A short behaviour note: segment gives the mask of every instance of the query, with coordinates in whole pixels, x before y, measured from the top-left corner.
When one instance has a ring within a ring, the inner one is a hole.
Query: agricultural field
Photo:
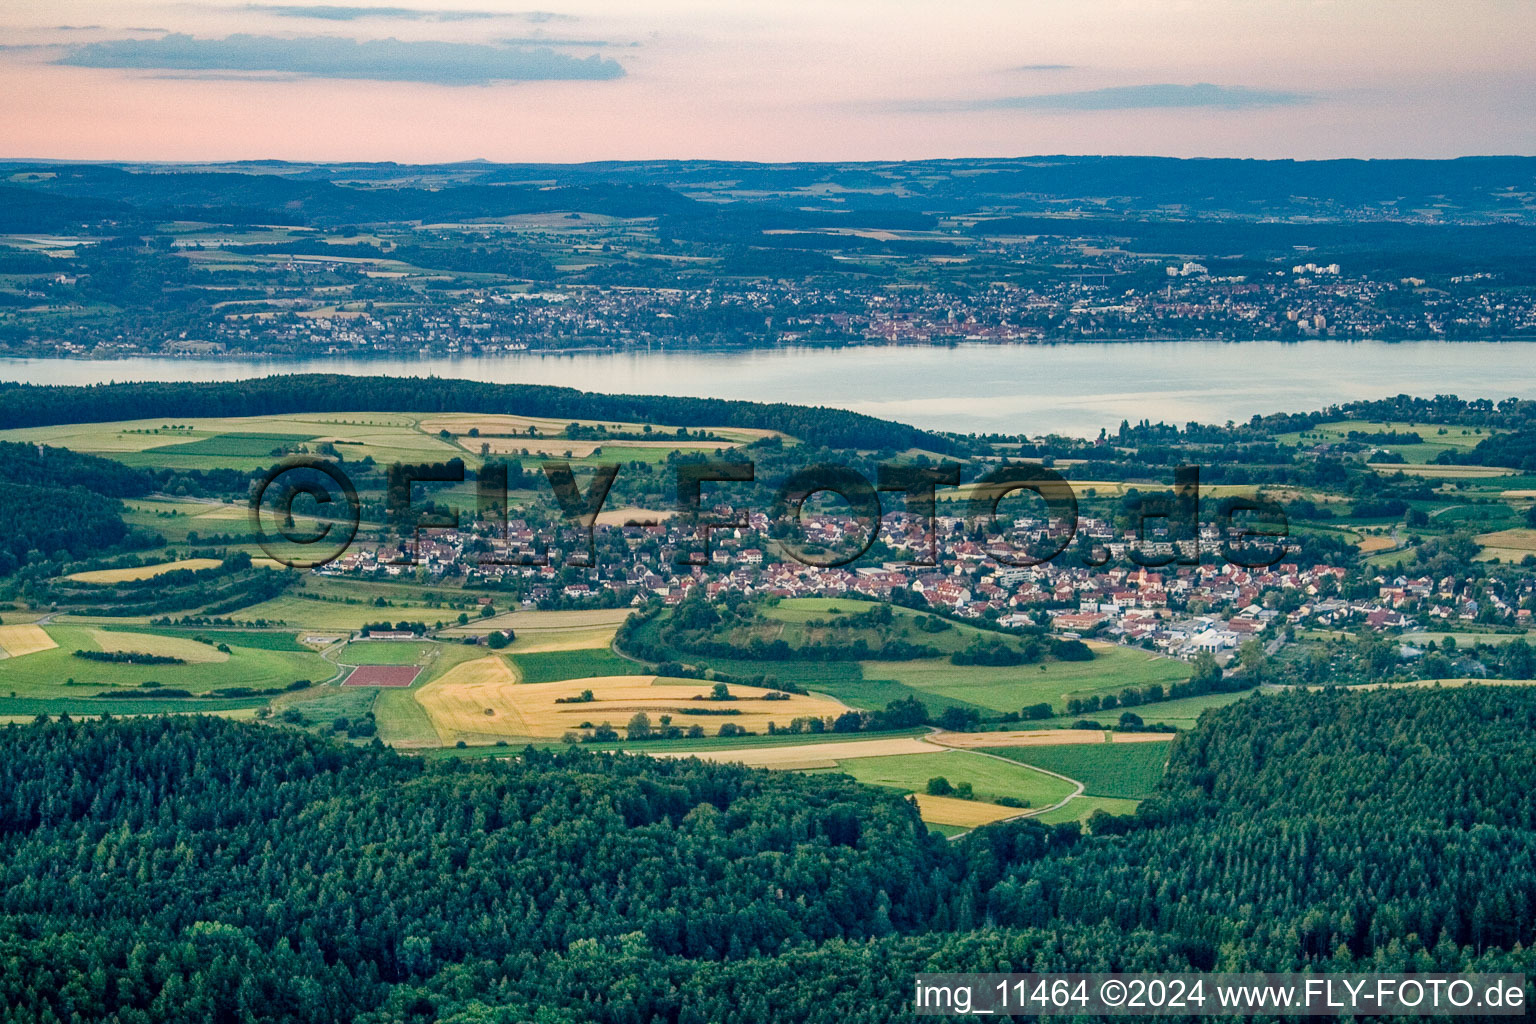
[[[82,713],[96,705],[78,700],[98,694],[110,695],[128,690],[143,690],[147,681],[197,694],[234,687],[257,689],[282,688],[302,678],[319,682],[335,676],[335,667],[308,650],[276,650],[229,643],[211,629],[200,640],[183,632],[165,635],[152,630],[73,624],[52,624],[42,627],[4,627],[0,630],[28,629],[33,652],[0,660],[0,693],[20,698],[67,699],[82,704]],[[94,652],[132,652],[181,660],[177,664],[151,664],[90,660],[75,656],[75,650]],[[51,646],[41,649],[36,633],[42,633]]]
[[[707,442],[678,436],[673,426],[603,422],[612,433],[647,434],[646,439],[567,439],[561,436],[571,421],[474,414],[424,414],[367,412],[321,413],[246,417],[197,417],[175,420],[135,420],[2,430],[0,440],[47,444],[114,458],[128,465],[175,469],[261,469],[288,453],[325,454],[338,451],[349,462],[371,457],[380,464],[430,462],[459,458],[472,468],[481,464],[483,445],[493,454],[523,454],[534,459],[571,457],[573,461],[629,461],[664,462],[669,451],[712,451],[754,441],[773,432],[729,427],[709,430]],[[598,422],[577,421],[583,426],[597,426]]]
[[[1165,736],[1162,742],[1039,746],[1012,748],[988,748],[990,753],[1076,779],[1084,784],[1084,795],[1139,800],[1149,795],[1162,777],[1171,745]]]
[[[421,430],[435,434],[444,431],[467,442],[493,439],[506,440],[559,434],[573,421],[510,415],[471,413],[428,414],[418,421]],[[670,442],[664,433],[675,433],[675,427],[665,426],[658,427],[636,422],[610,421],[575,421],[584,426],[602,426],[614,434],[654,434],[657,440],[643,442],[631,441],[630,444]],[[746,428],[721,428],[707,428],[708,434],[725,440],[708,442],[711,449],[732,443],[743,444],[775,435],[775,431]],[[609,441],[608,444],[620,444],[624,441]],[[472,430],[477,432],[477,436],[469,435]]]
[[[359,630],[365,625],[383,620],[421,621],[430,626],[455,621],[459,613],[475,608],[474,597],[407,583],[388,583],[302,574],[295,585],[276,597],[240,610],[239,618],[283,623],[313,631],[338,630]]]
[[[0,626],[0,649],[6,658],[20,658],[56,648],[58,644],[51,634],[35,624],[16,624]]]
[[[524,653],[516,652],[513,659],[525,683],[536,684],[571,679],[631,674],[636,668],[635,663],[614,654],[606,648],[592,649],[574,649]]]
[[[466,626],[450,625],[441,632],[447,636],[483,635],[492,630],[513,630],[516,638],[511,650],[563,650],[609,646],[618,627],[631,613],[629,608],[612,609],[537,610],[523,609],[499,613],[488,618],[474,618]]]
[[[1250,692],[1214,693],[1142,705],[1129,709],[1149,725],[1162,724],[1181,730],[1191,730],[1202,713],[1208,709],[1226,706],[1248,697]],[[1121,713],[1121,708],[1110,712],[1073,716],[1063,715],[1040,724],[1069,727],[1082,718],[1107,724],[1117,721]]]
[[[1410,476],[1451,480],[1479,480],[1515,476],[1515,470],[1499,467],[1475,465],[1454,465],[1371,463],[1367,467],[1385,476],[1400,473]]]
[[[158,636],[204,638],[213,643],[224,643],[234,646],[265,650],[282,651],[313,652],[314,648],[300,643],[292,631],[241,629],[222,627],[155,626],[152,631]],[[71,622],[86,620],[71,618]]]
[[[148,579],[170,572],[181,570],[195,571],[217,567],[221,560],[214,558],[186,558],[173,561],[136,567],[87,571],[70,574],[66,578],[79,582],[107,584]]]
[[[1003,796],[1026,801],[1030,809],[1040,809],[1060,802],[1076,791],[1073,784],[1027,766],[989,755],[959,749],[883,756],[838,758],[836,769],[815,769],[848,774],[861,782],[923,794],[930,779],[943,777],[952,784],[971,783],[977,802],[989,803]],[[1014,808],[1012,814],[1023,813],[1022,809]]]
[[[429,717],[411,689],[381,689],[376,694],[372,707],[380,740],[398,749],[415,749],[436,747],[440,741]]]
[[[935,632],[919,628],[919,621],[934,621],[929,615],[893,606],[829,598],[794,598],[759,607],[759,618],[749,625],[726,627],[716,632],[715,638],[742,647],[754,639],[770,642],[782,640],[796,650],[820,644],[849,644],[862,640],[873,650],[891,640],[935,648],[944,655],[962,651],[978,640],[998,640],[1010,646],[1018,646],[1017,638],[942,619],[945,627]],[[889,626],[857,625],[860,616],[886,608],[892,612]]]
[[[1021,816],[1024,812],[1018,809],[980,801],[930,795],[925,793],[915,793],[911,798],[918,808],[921,818],[930,825],[953,829],[961,832],[999,821]]]
[[[823,598],[798,598],[760,607],[758,616],[747,623],[729,624],[711,637],[740,648],[755,638],[766,643],[783,640],[794,654],[804,650],[806,657],[763,659],[673,652],[676,661],[706,666],[736,676],[765,676],[792,682],[863,710],[881,710],[893,701],[918,698],[934,717],[951,707],[989,712],[1016,711],[1026,704],[1049,702],[1062,709],[1068,696],[1121,691],[1128,686],[1188,679],[1189,666],[1179,661],[1113,645],[1093,644],[1095,658],[1086,662],[1054,660],[1010,666],[956,665],[947,657],[854,661],[816,657],[815,645],[849,645],[861,640],[874,649],[887,641],[954,652],[966,650],[975,641],[1017,646],[1019,638],[955,622],[933,632],[918,625],[931,617],[904,608],[892,608],[892,623],[881,627],[861,625],[856,617],[882,607],[868,602]],[[659,646],[662,616],[643,624],[634,635],[639,642]],[[832,626],[840,619],[855,623],[847,626]]]
[[[1363,441],[1368,447],[1378,447],[1400,454],[1408,465],[1382,464],[1373,467],[1382,472],[1391,472],[1431,462],[1445,451],[1467,451],[1499,431],[1488,428],[1471,427],[1449,424],[1353,420],[1341,420],[1319,424],[1309,431],[1275,435],[1275,441],[1280,444],[1309,448],[1317,444],[1347,442],[1351,432],[1367,435],[1380,434],[1417,434],[1422,439],[1420,443],[1403,443]]]
[[[568,732],[581,732],[587,724],[609,723],[621,731],[635,713],[645,712],[657,726],[664,714],[681,726],[699,725],[713,734],[725,722],[756,732],[765,732],[770,721],[786,724],[795,717],[837,715],[847,708],[824,697],[790,695],[784,700],[763,700],[770,690],[732,685],[733,700],[710,700],[710,684],[700,681],[633,675],[581,678],[544,683],[524,683],[508,659],[493,655],[462,663],[419,689],[416,695],[445,746],[458,741],[481,743],[504,739],[558,739]],[[585,691],[593,693],[590,700],[580,699]]]
[[[1479,558],[1492,558],[1497,557],[1502,560],[1518,562],[1528,555],[1536,554],[1536,529],[1517,528],[1481,534],[1474,538],[1482,548]]]
[[[1187,662],[1118,645],[1092,644],[1096,656],[1091,662],[1045,662],[1039,664],[1001,667],[959,666],[937,659],[902,662],[863,662],[865,677],[888,679],[922,693],[963,701],[1000,712],[1017,711],[1028,704],[1047,703],[1063,711],[1068,698],[1117,693],[1126,688],[1188,680],[1190,672]]]
[[[1047,729],[1019,729],[976,732],[958,732],[935,730],[929,736],[930,740],[943,746],[960,749],[988,749],[998,747],[1024,747],[1099,744],[1166,743],[1169,734],[1145,732],[1116,732],[1106,729],[1051,728]]]
[[[1112,815],[1126,815],[1134,813],[1139,803],[1138,800],[1085,796],[1072,797],[1065,805],[1042,813],[1035,819],[1046,824],[1061,824],[1071,822],[1087,823],[1094,814],[1101,810]]]

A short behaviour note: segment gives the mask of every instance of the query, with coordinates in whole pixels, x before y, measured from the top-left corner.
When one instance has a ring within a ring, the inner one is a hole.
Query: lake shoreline
[[[1536,358],[1516,340],[1297,341],[1135,341],[797,346],[722,349],[528,350],[490,355],[293,357],[133,356],[113,359],[0,357],[0,380],[46,385],[83,385],[132,381],[223,381],[302,373],[476,380],[495,384],[544,384],[594,393],[714,398],[841,408],[927,429],[967,433],[1095,435],[1122,422],[1215,423],[1393,396],[1455,394],[1467,399],[1536,399]]]
[[[205,362],[302,362],[339,359],[360,361],[421,359],[426,360],[458,360],[520,356],[545,357],[632,354],[742,354],[760,352],[933,349],[942,350],[970,347],[993,349],[1036,349],[1061,347],[1160,344],[1293,345],[1316,343],[1344,345],[1491,344],[1536,344],[1536,337],[1504,336],[1469,338],[1348,338],[1318,337],[1229,339],[1220,337],[1196,338],[1163,335],[1134,338],[1096,337],[1007,341],[1000,342],[966,339],[938,341],[855,342],[805,339],[783,344],[744,346],[722,345],[674,346],[590,346],[508,349],[474,352],[323,352],[307,354],[255,351],[225,352],[150,352],[104,355],[53,353],[35,355],[0,353],[0,383],[9,380],[2,375],[6,364],[42,360],[60,360],[83,363],[110,363],[146,359],[162,359],[195,364]]]

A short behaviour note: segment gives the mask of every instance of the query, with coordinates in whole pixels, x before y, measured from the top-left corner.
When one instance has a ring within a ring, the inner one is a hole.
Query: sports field
[[[370,687],[410,687],[422,670],[415,665],[389,665],[369,664],[360,666],[352,671],[343,682],[343,686]]]
[[[431,641],[383,640],[360,640],[347,643],[336,658],[340,663],[355,665],[417,665],[431,656],[439,646]]]

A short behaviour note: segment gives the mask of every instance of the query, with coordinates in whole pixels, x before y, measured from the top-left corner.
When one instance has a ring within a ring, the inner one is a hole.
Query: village
[[[1419,629],[1451,629],[1471,623],[1530,627],[1534,591],[1528,581],[1518,593],[1500,591],[1499,583],[1470,576],[1352,575],[1347,567],[1286,561],[1259,569],[1193,556],[1217,551],[1223,540],[1215,526],[1203,525],[1199,541],[1136,541],[1120,536],[1107,521],[1084,517],[1078,529],[1101,552],[1105,565],[1086,566],[1069,551],[1035,565],[1011,565],[997,559],[998,547],[967,538],[960,517],[938,516],[936,564],[918,565],[934,549],[920,519],[898,512],[883,520],[885,558],[866,557],[846,566],[817,566],[787,557],[770,538],[769,518],[754,511],[741,526],[710,530],[707,559],[700,539],[674,519],[643,525],[596,526],[594,533],[595,564],[583,566],[585,541],[571,533],[541,549],[538,530],[526,520],[510,520],[504,548],[473,531],[425,530],[416,542],[415,564],[401,563],[407,548],[399,543],[363,544],[315,573],[366,579],[410,579],[513,594],[524,608],[636,607],[654,598],[674,606],[696,591],[713,600],[733,590],[751,598],[845,597],[926,607],[961,620],[990,622],[1003,629],[1047,627],[1060,634],[1133,645],[1188,660],[1206,651],[1227,664],[1247,640],[1260,638],[1272,653],[1301,628],[1398,633]],[[852,527],[850,519],[819,515],[805,519],[805,535],[835,546]],[[1040,536],[1051,524],[1024,518],[1012,523],[1013,532]],[[1143,561],[1164,560],[1162,567],[1137,566],[1128,556],[1139,551]]]

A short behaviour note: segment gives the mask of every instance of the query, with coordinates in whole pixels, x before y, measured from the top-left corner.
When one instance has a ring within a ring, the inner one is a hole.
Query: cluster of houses
[[[1275,645],[1296,625],[1398,631],[1434,622],[1497,621],[1530,624],[1529,596],[1476,590],[1473,579],[1381,578],[1347,588],[1345,568],[1285,561],[1263,569],[1190,558],[1192,545],[1162,543],[1170,564],[1145,568],[1126,558],[1131,546],[1104,522],[1085,518],[1079,526],[1085,537],[1102,541],[1105,565],[1086,566],[1070,547],[1053,560],[1031,565],[1006,564],[995,548],[966,537],[961,520],[939,516],[933,538],[917,518],[893,514],[883,523],[887,559],[821,567],[787,558],[769,537],[768,517],[751,512],[743,525],[710,530],[707,542],[675,521],[595,528],[591,565],[584,537],[558,533],[542,548],[539,531],[523,519],[509,522],[506,538],[489,545],[471,533],[429,531],[417,538],[413,563],[399,543],[361,546],[316,572],[379,579],[403,578],[511,591],[525,607],[633,606],[656,597],[673,605],[697,590],[713,599],[733,590],[752,597],[856,596],[884,600],[921,598],[925,604],[959,618],[989,618],[1005,626],[1046,625],[1063,634],[1098,637],[1190,658],[1207,650],[1223,661],[1253,637]],[[819,517],[806,519],[806,536],[833,552],[859,528],[853,520]],[[1020,519],[1014,531],[1038,537],[1047,525]],[[1205,531],[1200,548],[1214,551],[1220,538]]]

